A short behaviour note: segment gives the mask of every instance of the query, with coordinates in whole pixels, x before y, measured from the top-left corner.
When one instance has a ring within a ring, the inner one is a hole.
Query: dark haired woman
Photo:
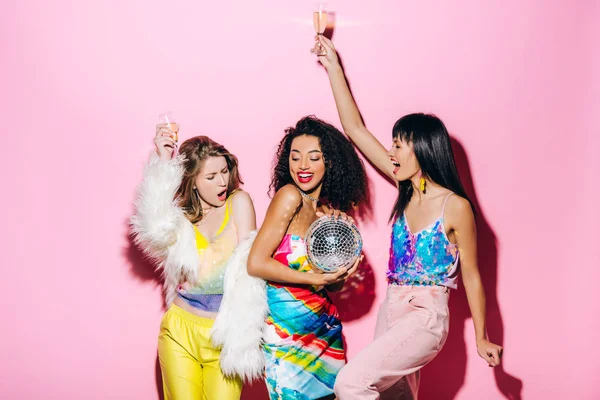
[[[342,328],[337,310],[329,298],[325,289],[340,290],[344,280],[356,270],[362,257],[350,268],[327,274],[314,273],[307,261],[304,236],[310,224],[317,219],[320,204],[345,212],[364,201],[366,196],[366,179],[364,167],[352,145],[342,133],[331,125],[313,117],[304,117],[293,127],[288,128],[278,147],[270,190],[275,193],[267,211],[265,219],[258,233],[248,259],[248,274],[267,280],[267,300],[269,307],[263,345],[266,362],[266,381],[271,399],[317,399],[332,395],[337,373],[346,362],[342,336]]]
[[[384,174],[397,185],[399,194],[390,218],[393,222],[389,263],[387,274],[388,286],[386,298],[380,308],[373,342],[364,349],[340,372],[334,391],[341,400],[358,399],[378,399],[381,393],[391,387],[406,398],[417,398],[420,369],[434,358],[441,349],[447,337],[449,324],[448,298],[450,289],[456,288],[459,271],[458,264],[460,255],[460,269],[473,319],[479,355],[492,367],[500,363],[502,348],[488,341],[485,324],[485,296],[476,260],[476,228],[472,207],[459,179],[447,130],[441,120],[432,115],[412,114],[400,118],[393,127],[391,150],[387,151],[363,124],[358,110],[349,90],[333,44],[321,35],[317,38],[328,54],[319,56],[319,60],[327,70],[344,131],[365,156]]]
[[[158,347],[165,399],[195,399],[234,400],[240,398],[242,385],[240,377],[225,375],[220,366],[220,349],[211,343],[211,329],[220,307],[223,296],[223,281],[230,259],[238,246],[248,234],[256,229],[255,212],[250,195],[238,189],[241,183],[237,158],[222,146],[205,136],[197,136],[187,140],[180,146],[179,156],[174,157],[176,145],[172,132],[164,125],[158,125],[155,139],[156,153],[152,155],[144,173],[144,178],[140,186],[131,225],[136,242],[158,265],[162,271],[167,309],[161,323]],[[261,370],[261,360],[254,362],[253,371]],[[261,325],[256,330],[262,331]]]

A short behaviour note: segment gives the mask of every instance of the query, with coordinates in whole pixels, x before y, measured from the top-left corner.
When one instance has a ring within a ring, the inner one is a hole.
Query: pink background
[[[151,148],[157,113],[170,109],[181,124],[181,139],[208,133],[239,156],[246,190],[254,197],[260,222],[269,202],[266,194],[274,149],[285,128],[311,112],[340,126],[325,73],[309,53],[313,36],[310,1],[65,1],[2,1],[1,43],[3,144],[0,157],[3,261],[0,294],[4,308],[0,341],[0,399],[157,399],[156,338],[163,310],[161,292],[152,269],[129,244],[125,225],[143,164]],[[600,261],[598,248],[600,65],[600,5],[593,1],[443,1],[342,0],[332,4],[338,16],[333,38],[343,58],[349,79],[367,124],[387,146],[394,121],[407,112],[434,112],[444,120],[453,136],[462,177],[479,208],[481,268],[488,294],[490,338],[506,346],[503,369],[490,370],[476,354],[472,327],[462,289],[452,297],[451,337],[441,355],[425,369],[422,387],[423,399],[501,399],[505,397],[533,399],[599,399],[598,332]],[[361,223],[368,261],[362,292],[337,302],[343,312],[350,359],[371,340],[378,303],[384,294],[389,231],[387,219],[396,191],[369,167],[373,199],[373,218]],[[262,384],[246,390],[244,399],[263,398]]]

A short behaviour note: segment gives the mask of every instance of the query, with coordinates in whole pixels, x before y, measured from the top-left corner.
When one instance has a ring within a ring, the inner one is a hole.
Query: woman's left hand
[[[477,349],[478,353],[483,359],[487,361],[490,367],[494,367],[499,365],[501,361],[503,351],[502,347],[493,343],[486,339],[481,339],[477,341]]]
[[[327,38],[323,35],[317,35],[315,38],[325,50],[325,55],[319,56],[318,57],[319,62],[328,70],[335,67],[340,65],[336,50],[333,43]]]
[[[344,212],[336,209],[333,209],[327,206],[323,205],[322,207],[321,205],[322,210],[316,213],[317,217],[329,216],[333,218],[340,218],[348,221],[354,224],[355,222],[353,218]]]

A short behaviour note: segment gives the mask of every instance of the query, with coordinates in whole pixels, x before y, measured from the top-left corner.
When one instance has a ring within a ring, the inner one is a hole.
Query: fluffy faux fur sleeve
[[[228,263],[224,279],[224,294],[220,309],[213,328],[211,338],[214,345],[221,348],[220,361],[220,368],[226,376],[238,376],[248,382],[262,377],[265,363],[264,357],[261,346],[268,306],[266,294],[266,282],[259,278],[249,276],[247,272],[247,259],[257,232],[253,231],[239,244]]]
[[[184,280],[192,282],[196,281],[199,259],[195,243],[195,235],[192,224],[187,220],[182,209],[178,206],[175,194],[181,182],[183,173],[183,156],[179,156],[167,161],[160,159],[157,154],[152,154],[145,168],[143,179],[138,188],[137,195],[134,205],[134,214],[130,220],[130,224],[135,243],[157,264],[157,268],[161,270],[164,280],[166,302],[169,306],[175,297],[177,285]]]

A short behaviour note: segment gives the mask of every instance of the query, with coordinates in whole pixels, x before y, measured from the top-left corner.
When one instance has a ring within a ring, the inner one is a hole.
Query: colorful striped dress
[[[332,394],[336,376],[345,363],[345,355],[342,337],[342,327],[337,310],[323,288],[300,285],[285,285],[269,282],[267,286],[267,296],[269,307],[264,348],[266,363],[266,381],[271,399],[286,400],[300,400],[317,399]],[[296,270],[308,273],[311,269],[307,261],[305,243],[300,236],[287,234],[274,254],[274,259]]]

